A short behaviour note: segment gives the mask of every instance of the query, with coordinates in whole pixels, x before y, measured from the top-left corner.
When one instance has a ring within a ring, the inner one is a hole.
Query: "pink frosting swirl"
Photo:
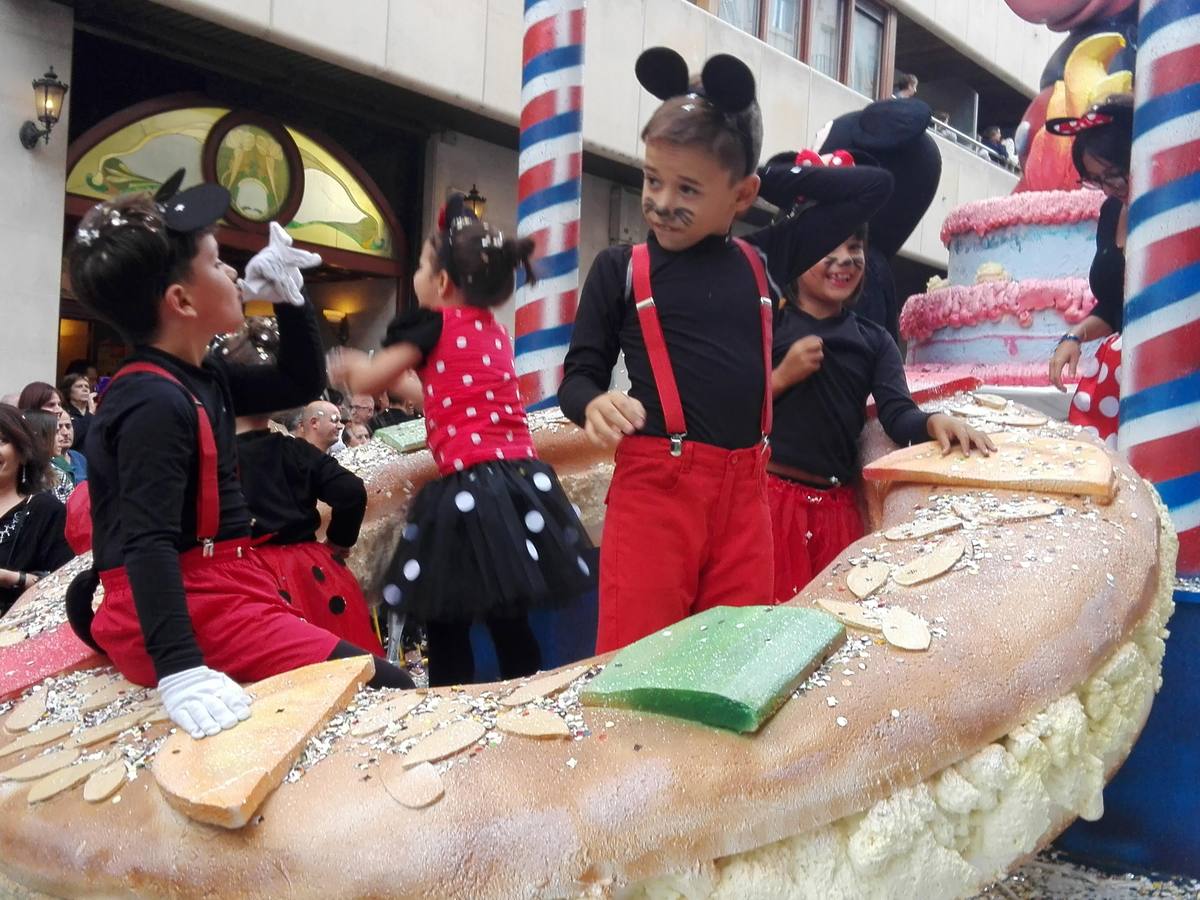
[[[1096,301],[1086,280],[1081,277],[1049,280],[1001,281],[966,286],[956,285],[931,293],[915,295],[907,299],[900,316],[900,333],[907,340],[926,340],[938,329],[946,327],[970,327],[986,321],[998,322],[1005,316],[1013,316],[1022,327],[1030,327],[1034,312],[1041,310],[1057,310],[1068,323],[1074,324],[1083,320],[1095,305]]]
[[[982,237],[993,230],[1020,225],[1059,225],[1098,220],[1100,208],[1105,199],[1102,192],[1094,190],[1024,192],[965,204],[951,211],[945,220],[939,236],[947,247],[954,236],[973,233]]]

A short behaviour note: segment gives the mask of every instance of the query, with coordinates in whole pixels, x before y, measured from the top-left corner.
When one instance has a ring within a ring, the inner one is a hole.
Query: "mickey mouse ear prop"
[[[647,49],[638,58],[635,65],[635,74],[640,84],[650,93],[659,99],[664,100],[687,93],[689,85],[688,67],[684,59],[675,51],[669,48],[660,46]]]
[[[185,175],[185,169],[181,168],[173,173],[170,177],[163,182],[155,193],[153,198],[156,203],[163,203],[168,199],[174,196],[178,191]]]
[[[177,191],[184,177],[184,170],[180,169],[164,182],[155,194],[154,199],[159,206],[168,229],[182,233],[189,233],[206,228],[216,223],[227,211],[231,198],[228,190],[219,185],[208,183],[197,185],[182,191]]]
[[[701,82],[706,98],[723,112],[730,114],[740,113],[749,107],[755,100],[755,80],[749,68],[740,60],[728,54],[719,54],[712,57],[705,63],[701,75]]]
[[[916,99],[909,98],[877,101],[864,108],[856,124],[855,146],[870,150],[889,150],[908,143],[924,133],[932,121],[932,111],[928,104]]]

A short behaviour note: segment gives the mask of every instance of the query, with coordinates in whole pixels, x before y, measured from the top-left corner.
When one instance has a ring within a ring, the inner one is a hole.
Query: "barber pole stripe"
[[[515,344],[517,374],[522,399],[528,410],[554,406],[574,322],[579,282],[578,260],[582,149],[582,69],[585,26],[584,0],[525,0],[522,85],[519,150],[518,235],[532,237],[536,243],[538,284],[526,285],[522,274],[516,295]]]
[[[1130,208],[1126,255],[1128,260],[1122,353],[1119,443],[1137,470],[1155,484],[1170,511],[1180,538],[1179,571],[1183,575],[1200,574],[1200,234],[1200,0],[1142,0],[1132,163],[1133,202]]]

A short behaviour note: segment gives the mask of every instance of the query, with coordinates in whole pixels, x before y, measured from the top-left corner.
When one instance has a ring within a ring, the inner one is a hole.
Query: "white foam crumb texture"
[[[1005,432],[1027,435],[1031,437],[1052,437],[1068,439],[1092,439],[1089,433],[1085,432],[1082,427],[1051,419],[1044,424],[1036,426],[1011,426],[995,421],[993,415],[1026,415],[1031,411],[1009,399],[1003,409],[988,409],[986,414],[971,416],[956,415],[955,418],[963,419],[972,427],[986,434]],[[972,392],[962,392],[945,397],[935,398],[920,404],[922,411],[929,413],[942,413],[954,415],[950,410],[977,407]]]
[[[66,589],[77,574],[91,567],[91,552],[73,559],[68,563],[40,580],[28,591],[24,593],[18,602],[0,621],[0,632],[21,636],[26,639],[32,638],[44,632],[51,631],[67,621],[65,604],[63,600]]]
[[[117,681],[119,677],[112,667],[82,670],[47,679],[25,693],[21,699],[27,698],[35,692],[46,692],[46,712],[31,728],[20,734],[32,734],[44,728],[68,722],[74,726],[71,732],[60,739],[32,749],[34,757],[55,752],[74,736],[85,730],[133,712],[137,709],[158,705],[157,692],[150,688],[136,687],[96,710],[84,713],[80,707],[85,700],[107,684],[107,677]],[[135,780],[139,772],[150,764],[162,744],[173,730],[159,727],[158,723],[143,722],[127,729],[113,740],[106,740],[83,750],[79,761],[86,761],[115,752],[124,759],[128,781]],[[19,755],[0,762],[0,768],[7,768],[17,763]],[[0,706],[0,712],[4,712],[16,705],[16,701]]]
[[[1082,686],[1063,696],[1009,734],[915,786],[899,790],[863,812],[846,817],[827,826],[747,852],[702,864],[686,874],[671,874],[630,886],[621,896],[662,900],[710,898],[785,897],[799,900],[884,900],[915,895],[927,900],[969,897],[1003,876],[1016,861],[1032,853],[1076,814],[1092,820],[1102,815],[1105,772],[1126,756],[1139,732],[1147,707],[1160,684],[1166,622],[1173,611],[1174,565],[1161,565],[1155,603],[1130,636]],[[1159,502],[1161,560],[1173,561],[1178,543]]]
[[[439,693],[431,693],[408,713],[391,722],[381,731],[362,737],[352,736],[351,729],[377,706],[399,695],[399,691],[390,689],[376,690],[362,688],[344,711],[334,716],[321,731],[310,739],[296,763],[285,778],[285,783],[296,783],[309,770],[335,752],[351,753],[359,757],[353,766],[363,772],[362,781],[373,778],[372,770],[388,755],[404,756],[425,738],[455,722],[470,719],[483,724],[487,733],[472,747],[434,764],[440,773],[468,762],[490,747],[500,745],[507,737],[496,725],[496,717],[513,709],[500,704],[503,697],[526,679],[509,685],[501,692],[451,688]],[[565,762],[572,743],[586,739],[591,733],[584,719],[578,692],[604,668],[598,665],[585,670],[566,688],[549,696],[537,698],[515,709],[536,707],[560,715],[566,723],[571,738],[563,741]],[[408,726],[419,717],[430,726],[415,731]]]

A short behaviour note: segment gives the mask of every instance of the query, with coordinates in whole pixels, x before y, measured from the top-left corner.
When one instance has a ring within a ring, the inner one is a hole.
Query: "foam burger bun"
[[[620,896],[967,897],[1039,848],[1078,814],[1098,815],[1102,783],[1130,750],[1157,690],[1176,545],[1165,513],[1149,486],[1114,456],[1118,493],[1106,507],[1075,496],[1059,498],[1071,515],[985,529],[976,572],[958,569],[904,594],[904,606],[947,631],[923,654],[873,644],[826,688],[793,698],[754,736],[740,736],[651,715],[589,707],[581,711],[591,735],[576,741],[505,740],[444,773],[445,796],[419,812],[400,806],[362,764],[372,754],[348,737],[296,783],[282,785],[260,809],[261,819],[235,832],[196,824],[170,808],[146,773],[123,789],[119,804],[86,805],[75,791],[31,807],[19,787],[0,782],[0,870],[28,889],[68,897],[519,897]],[[879,500],[877,528],[902,524],[934,494],[972,497],[979,489],[899,484]],[[838,593],[848,560],[884,542],[874,534],[852,546],[792,603],[807,604]],[[867,459],[892,448],[876,433],[865,442]]]

